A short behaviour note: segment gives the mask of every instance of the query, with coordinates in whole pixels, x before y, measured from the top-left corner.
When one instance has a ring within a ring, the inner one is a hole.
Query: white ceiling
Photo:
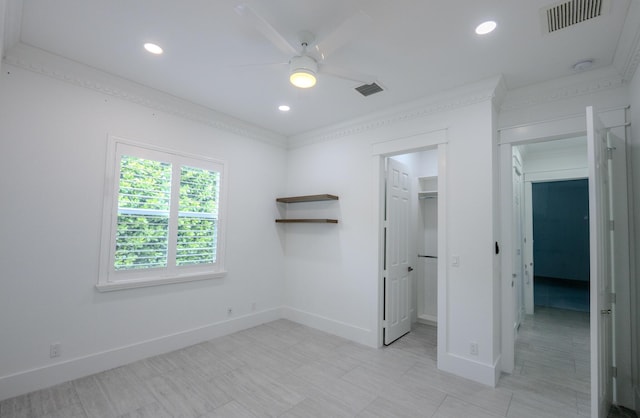
[[[291,136],[362,116],[448,89],[502,74],[508,88],[512,89],[573,74],[572,65],[580,60],[594,59],[594,69],[607,67],[626,59],[615,56],[628,52],[619,46],[623,31],[638,30],[625,22],[631,0],[610,0],[605,15],[550,34],[544,34],[539,10],[558,2],[545,0],[249,0],[245,2],[293,44],[297,44],[299,31],[308,30],[323,38],[360,10],[371,18],[368,24],[325,59],[324,64],[374,75],[386,91],[365,98],[354,90],[360,83],[319,74],[317,87],[302,91],[288,84],[288,66],[266,66],[252,65],[287,62],[290,58],[262,35],[247,17],[234,12],[241,0],[8,0],[22,5],[21,23],[18,29],[21,42],[196,103],[286,136]],[[499,27],[492,33],[481,38],[474,33],[475,26],[488,18],[497,21]],[[141,47],[150,41],[161,45],[166,53],[154,57]],[[292,109],[287,114],[276,110],[279,104],[289,104]]]

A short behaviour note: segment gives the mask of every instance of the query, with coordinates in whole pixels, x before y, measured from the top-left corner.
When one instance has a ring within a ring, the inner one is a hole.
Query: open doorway
[[[390,345],[418,326],[424,332],[430,331],[416,325],[418,321],[433,328],[429,334],[435,336],[435,327],[437,320],[437,241],[438,150],[433,147],[429,149],[385,157],[385,191],[383,216],[384,234],[384,312],[383,339],[384,345]],[[431,343],[435,352],[436,344],[435,338]]]
[[[534,315],[535,305],[565,309],[589,311],[588,287],[589,275],[588,183],[587,150],[586,136],[518,146],[512,150],[522,160],[522,207],[521,228],[523,232],[521,246],[523,251],[522,264],[523,271],[522,279],[523,299],[524,312],[529,315]],[[574,304],[569,303],[569,299],[574,299]]]
[[[566,398],[574,399],[577,393],[580,409],[598,411],[607,399],[624,406],[629,386],[625,381],[629,362],[628,321],[627,297],[628,281],[628,255],[625,147],[624,140],[614,135],[610,129],[598,128],[598,136],[584,146],[581,137],[565,140],[510,146],[502,152],[502,169],[507,167],[506,162],[517,155],[522,161],[524,184],[524,232],[521,244],[514,238],[514,249],[521,245],[524,250],[522,281],[526,316],[523,325],[513,336],[515,351],[510,373],[543,379],[546,384],[578,388]],[[612,331],[594,333],[595,324],[605,323]],[[598,243],[598,270],[594,268],[594,243]],[[612,386],[612,394],[600,396],[600,387]],[[519,304],[518,297],[508,298],[504,305],[510,310],[510,303]],[[569,235],[582,235],[582,240],[563,242]],[[594,185],[601,187],[599,197],[593,198]],[[506,265],[517,258],[515,252],[508,255]],[[591,251],[585,251],[585,237],[590,240]],[[569,212],[574,218],[561,217],[562,212]],[[503,290],[510,288],[508,281],[503,279]],[[600,212],[594,216],[594,200]],[[600,361],[602,353],[606,353],[607,361]],[[503,328],[503,335],[507,335],[509,324]],[[515,267],[508,275],[517,276]],[[593,165],[599,173],[593,176]],[[616,370],[625,370],[623,377]],[[511,186],[512,179],[502,187]],[[587,257],[591,265],[586,268]],[[598,228],[594,234],[594,222]]]
[[[581,137],[522,145],[513,147],[514,163],[513,193],[514,221],[514,271],[516,295],[514,295],[515,347],[513,374],[527,376],[531,384],[543,382],[556,388],[558,402],[578,402],[579,410],[587,412],[590,407],[590,379],[589,248],[589,214],[587,138]],[[564,387],[571,387],[571,391],[564,391]]]
[[[387,162],[390,157],[396,157],[396,161],[405,159],[412,160],[418,165],[411,177],[411,195],[412,219],[408,244],[414,247],[409,250],[411,267],[415,269],[410,273],[411,281],[407,295],[407,304],[410,310],[411,325],[417,324],[418,313],[418,285],[416,268],[419,264],[418,259],[416,226],[419,224],[418,217],[420,181],[419,177],[437,177],[437,190],[439,197],[437,201],[437,211],[438,227],[436,232],[438,253],[437,266],[437,312],[442,312],[446,307],[446,286],[443,286],[446,274],[446,267],[443,261],[446,257],[447,240],[446,231],[446,173],[446,159],[447,147],[446,130],[436,130],[413,136],[379,143],[373,146],[373,159],[376,178],[376,197],[377,207],[376,216],[379,221],[379,255],[378,259],[379,273],[379,331],[378,336],[379,346],[385,346],[384,335],[388,326],[389,312],[388,300],[385,287],[388,259],[387,248],[388,228],[390,224],[387,219]],[[437,355],[446,339],[440,335],[446,327],[447,317],[439,314],[437,330],[432,324],[428,339],[431,350],[424,350],[424,347],[413,347],[423,354],[431,353],[432,358],[437,361]],[[402,338],[394,345],[405,344],[407,338]],[[408,337],[416,334],[414,326],[414,332],[409,333]],[[427,166],[429,171],[422,171]]]
[[[533,233],[531,243],[533,247],[533,290],[534,314],[536,307],[541,307],[582,312],[589,312],[590,307],[589,288],[589,228],[588,179],[580,179],[533,182],[531,186],[532,227]]]

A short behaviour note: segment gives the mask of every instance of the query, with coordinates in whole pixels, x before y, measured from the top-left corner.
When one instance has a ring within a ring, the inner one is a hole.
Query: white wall
[[[523,170],[525,174],[549,172],[568,170],[577,170],[581,169],[586,171],[587,167],[587,146],[586,137],[579,137],[581,138],[569,139],[569,143],[565,146],[558,145],[568,141],[564,140],[529,145],[525,146],[526,152],[522,154]]]
[[[338,225],[301,227],[290,225],[285,233],[286,303],[298,319],[370,345],[378,345],[378,243],[379,221],[376,217],[378,204],[377,160],[371,156],[373,144],[447,128],[447,221],[448,244],[447,253],[441,255],[454,254],[460,256],[460,267],[449,269],[444,280],[448,303],[442,304],[439,316],[439,367],[492,385],[495,380],[495,364],[499,349],[494,346],[494,313],[493,270],[493,201],[494,185],[492,167],[494,163],[492,104],[489,95],[487,100],[454,109],[412,118],[397,118],[395,123],[385,124],[364,132],[356,129],[336,138],[294,147],[290,150],[287,171],[287,194],[334,193],[339,195]],[[470,342],[478,342],[479,356],[470,356]]]
[[[631,304],[634,336],[633,334],[632,362],[634,371],[633,378],[635,386],[635,409],[640,412],[640,306],[640,282],[639,277],[640,261],[640,75],[637,71],[630,85],[630,101],[631,105],[630,112],[631,127],[630,132],[631,134],[629,143],[630,153],[630,161],[632,169],[632,176],[631,180],[632,188],[631,202],[633,210],[630,212],[634,214],[632,221],[635,226],[634,232],[631,238],[635,245],[632,248],[632,255],[631,259],[635,261],[635,271],[632,269],[631,282],[631,290],[633,297]]]
[[[1,199],[0,236],[0,399],[197,342],[281,316],[284,267],[281,234],[274,221],[278,213],[274,199],[284,190],[286,153],[284,149],[132,103],[5,64],[0,79],[0,183]],[[103,293],[96,292],[107,138],[109,134],[195,154],[223,159],[228,163],[227,277],[222,279]],[[62,356],[55,359],[49,359],[49,344],[61,342]],[[233,318],[227,318],[226,307],[233,307]]]

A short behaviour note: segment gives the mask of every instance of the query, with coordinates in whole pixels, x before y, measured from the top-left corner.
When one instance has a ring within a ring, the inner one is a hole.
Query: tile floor
[[[495,389],[438,371],[436,367],[436,328],[418,323],[412,332],[387,348],[376,350],[285,320],[280,320],[173,352],[1,402],[0,417],[97,417],[101,418],[168,417],[232,418],[237,417],[425,417],[439,418],[552,417],[584,417],[589,416],[588,315],[545,309],[523,322],[517,344],[517,366],[513,375],[503,377]]]

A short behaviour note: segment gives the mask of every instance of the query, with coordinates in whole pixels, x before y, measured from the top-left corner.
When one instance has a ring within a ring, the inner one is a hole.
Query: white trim
[[[96,289],[101,292],[105,292],[144,287],[180,283],[205,280],[218,279],[226,277],[228,271],[220,271],[213,273],[208,273],[184,275],[172,277],[168,277],[149,279],[138,279],[110,282],[95,284]]]
[[[4,10],[2,16],[2,21],[3,25],[0,25],[0,27],[4,27],[4,31],[0,36],[2,39],[2,45],[0,45],[0,49],[3,53],[0,57],[3,57],[8,50],[20,41],[20,37],[22,21],[23,5],[23,0],[8,0],[4,1]]]
[[[512,285],[513,279],[513,198],[513,178],[514,156],[511,144],[505,144],[499,147],[500,181],[500,201],[501,223],[501,245],[502,249],[501,266],[501,364],[500,369],[506,373],[513,373],[515,361],[515,341],[516,335],[513,326],[515,321],[514,314],[514,305]]]
[[[281,308],[283,318],[293,321],[297,323],[329,333],[355,342],[372,347],[377,347],[376,334],[369,329],[359,327],[312,313],[294,308],[286,306]]]
[[[412,120],[418,120],[439,113],[456,109],[491,100],[499,100],[502,96],[505,89],[502,76],[497,76],[432,95],[426,98],[399,105],[367,116],[306,133],[290,136],[288,142],[290,149],[365,133],[375,131]]]
[[[0,401],[6,399],[107,370],[137,361],[142,359],[176,350],[256,326],[282,318],[282,308],[278,307],[227,320],[222,321],[124,346],[118,347],[57,363],[0,377]]]
[[[448,142],[447,137],[447,128],[426,132],[410,136],[376,143],[372,145],[372,155],[383,155],[388,156],[420,151],[429,148]]]
[[[109,135],[107,143],[106,171],[104,189],[103,218],[102,222],[100,255],[97,290],[102,292],[209,279],[220,278],[226,276],[225,263],[225,243],[228,171],[226,161],[190,154]],[[119,182],[120,155],[132,155],[143,158],[172,163],[171,213],[177,214],[178,207],[179,175],[175,175],[182,165],[192,166],[219,172],[219,188],[218,199],[216,257],[215,263],[189,266],[175,266],[175,256],[172,252],[172,243],[176,242],[176,226],[177,218],[173,219],[173,229],[170,223],[169,250],[167,267],[116,271],[113,267],[117,224],[116,223],[118,203],[117,191]]]
[[[493,387],[495,387],[500,376],[500,369],[499,365],[502,361],[500,355],[493,364],[488,364],[449,353],[442,353],[438,349],[438,368],[465,378]]]
[[[440,144],[438,147],[438,190],[437,213],[437,246],[438,250],[437,275],[437,318],[438,322],[437,333],[437,364],[439,369],[446,370],[446,364],[440,362],[440,353],[447,353],[449,348],[449,309],[448,262],[450,255],[448,244],[448,195],[447,144]]]
[[[417,322],[420,323],[428,325],[436,326],[436,328],[438,324],[437,321],[437,316],[433,315],[425,314],[421,314],[417,316]]]
[[[158,90],[127,80],[34,47],[19,42],[5,52],[4,63],[25,70],[41,74],[46,76],[109,96],[204,124],[220,130],[226,132],[267,143],[282,148],[286,148],[287,140],[285,136],[192,102],[187,101]]]
[[[531,142],[541,138],[548,140],[552,140],[584,135],[586,131],[586,119],[584,115],[573,115],[566,117],[543,121],[533,122],[525,125],[503,128],[499,130],[501,145],[509,143],[513,144]]]
[[[581,73],[570,75],[515,89],[508,92],[501,106],[501,112],[506,112],[538,106],[583,96],[587,96],[624,87],[624,81],[621,74],[612,66]]]
[[[579,168],[558,170],[554,170],[535,172],[529,172],[524,174],[524,182],[539,182],[554,181],[578,179],[586,179],[588,176],[588,169],[586,168]]]
[[[535,121],[528,123],[519,125],[504,127],[499,129],[499,144],[504,144],[509,143],[513,144],[535,142],[540,140],[549,141],[586,135],[586,115],[582,114],[565,115],[561,117]],[[627,125],[625,111],[629,106],[618,106],[598,111],[598,115],[606,127],[611,128],[619,127]]]

